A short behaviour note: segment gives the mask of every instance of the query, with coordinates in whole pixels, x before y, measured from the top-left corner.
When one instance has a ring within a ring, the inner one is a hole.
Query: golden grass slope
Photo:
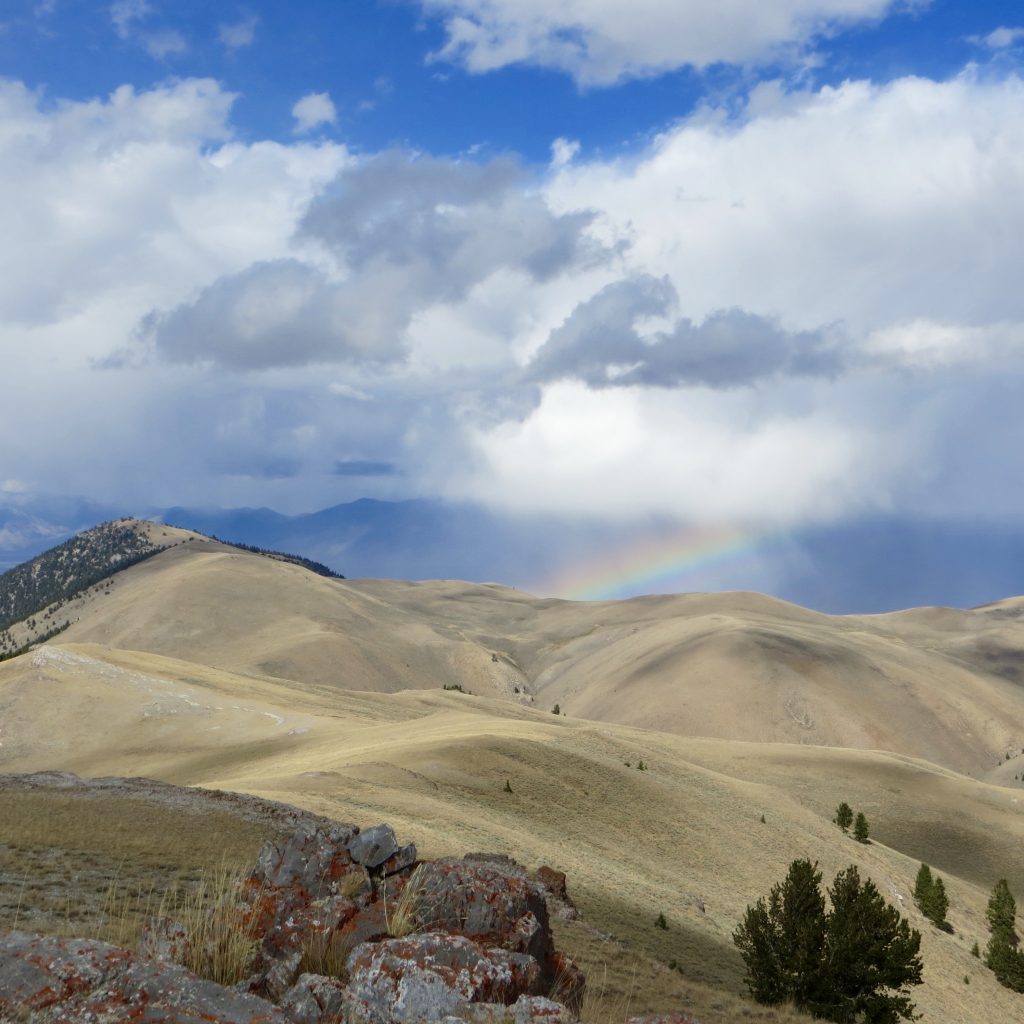
[[[1024,771],[1024,602],[1013,600],[970,611],[927,609],[882,616],[826,616],[757,594],[698,594],[598,603],[540,600],[509,588],[456,582],[341,581],[194,537],[114,577],[108,592],[89,597],[62,640],[163,654],[242,674],[354,691],[387,692],[458,685],[477,694],[507,699],[547,710],[557,704],[571,715],[694,736],[889,750],[983,777],[1012,757],[999,779]]]
[[[742,970],[730,936],[746,905],[780,879],[794,856],[816,859],[827,877],[855,861],[923,932],[926,982],[916,997],[926,1021],[944,1024],[1021,1019],[1024,999],[1001,988],[969,951],[973,941],[985,942],[984,906],[993,881],[1005,874],[1019,895],[1024,889],[1024,868],[1018,855],[1024,832],[1019,794],[912,758],[876,752],[692,738],[552,715],[500,699],[441,692],[358,693],[267,678],[251,678],[158,655],[83,645],[52,645],[0,666],[0,772],[63,768],[85,774],[145,775],[169,781],[256,793],[365,825],[385,819],[429,855],[485,848],[509,853],[533,867],[544,861],[567,872],[586,925],[567,927],[563,942],[586,958],[595,977],[603,956],[613,992],[628,993],[635,957],[643,983],[631,999],[633,1011],[685,1006],[709,1024],[738,1019],[785,1020],[796,1017],[750,1007],[743,1001]],[[919,859],[926,859],[947,880],[955,936],[928,927],[909,899]],[[829,821],[841,798],[867,812],[877,843],[861,847]],[[669,920],[667,932],[653,926],[659,912]]]

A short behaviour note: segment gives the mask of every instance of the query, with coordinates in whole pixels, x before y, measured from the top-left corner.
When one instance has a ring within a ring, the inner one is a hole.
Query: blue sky
[[[896,516],[903,521],[1014,521],[1023,510],[1024,356],[1024,12],[1019,3],[936,0],[632,0],[406,0],[208,5],[188,0],[6,0],[0,19],[0,341],[8,386],[0,417],[0,499],[75,494],[110,506],[265,505],[293,514],[359,498],[434,498],[585,524],[667,523],[772,534]]]
[[[50,99],[104,97],[126,82],[145,89],[173,77],[213,77],[239,96],[232,115],[236,130],[245,138],[288,138],[293,126],[292,106],[302,94],[329,92],[339,119],[323,133],[365,153],[396,145],[446,155],[510,151],[530,162],[546,162],[552,139],[570,135],[593,153],[614,154],[637,146],[710,96],[742,95],[760,79],[795,76],[804,85],[835,84],[851,77],[883,81],[911,74],[944,79],[971,61],[993,62],[994,51],[976,42],[994,30],[1023,20],[1016,0],[970,3],[954,0],[885,6],[890,15],[868,17],[809,37],[813,66],[798,68],[767,53],[755,66],[716,62],[700,70],[685,64],[667,71],[629,74],[609,85],[581,82],[559,70],[518,62],[481,75],[468,71],[462,62],[435,58],[446,42],[445,3],[425,8],[413,0],[283,3],[211,4],[190,0],[123,5],[129,20],[117,23],[115,4],[77,0],[7,0],[0,49],[3,73],[44,91]],[[1002,67],[1016,65],[1019,52],[998,53]]]

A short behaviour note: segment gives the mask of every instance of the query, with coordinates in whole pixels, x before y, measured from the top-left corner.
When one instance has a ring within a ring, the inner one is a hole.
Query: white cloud
[[[475,472],[452,482],[451,496],[476,499],[492,506],[524,512],[562,512],[577,516],[631,518],[642,512],[694,521],[751,520],[777,523],[824,520],[876,496],[878,465],[872,457],[880,439],[842,428],[822,412],[802,415],[779,412],[751,424],[746,401],[700,390],[688,392],[686,399],[638,388],[597,393],[577,383],[546,386],[539,407],[524,420],[472,432]]]
[[[169,56],[182,54],[188,51],[188,43],[184,37],[179,31],[172,29],[164,29],[141,35],[141,41],[148,54],[157,59],[163,59]]]
[[[1024,27],[1006,27],[1002,26],[984,35],[974,35],[967,38],[970,42],[996,50],[1006,49],[1015,46],[1024,40]]]
[[[229,50],[241,49],[252,45],[255,40],[256,30],[260,19],[252,13],[243,17],[239,21],[232,23],[223,23],[219,25],[218,34],[219,41]]]
[[[337,112],[334,104],[329,94],[325,93],[311,93],[300,98],[292,108],[292,114],[295,121],[294,131],[298,134],[305,134],[324,124],[335,124],[337,119]]]
[[[110,7],[110,16],[116,32],[121,39],[134,41],[141,45],[154,59],[163,60],[170,56],[181,55],[188,51],[188,42],[179,30],[165,27],[149,31],[141,29],[142,24],[152,17],[156,12],[156,8],[146,0],[114,0]]]
[[[551,146],[551,165],[555,168],[561,168],[571,163],[580,152],[580,145],[578,141],[565,139],[560,137],[554,140]]]
[[[147,19],[154,11],[153,6],[146,0],[114,0],[110,7],[110,15],[116,31],[120,37],[125,39],[129,37],[137,24]]]
[[[823,325],[842,323],[853,337],[884,326],[920,318],[962,325],[1024,320],[1024,291],[1019,286],[1017,269],[1024,261],[1024,83],[1014,75],[998,81],[967,73],[944,83],[907,77],[882,87],[857,81],[805,94],[776,110],[732,122],[709,110],[668,130],[641,156],[613,162],[576,162],[558,172],[547,193],[557,209],[601,209],[605,237],[631,242],[623,260],[638,272],[669,277],[677,290],[681,314],[698,322],[719,310],[733,308],[777,319],[789,330],[817,330]]]
[[[232,136],[231,95],[213,81],[185,81],[82,103],[50,103],[17,83],[0,82],[0,340],[11,387],[0,410],[5,476],[36,481],[48,489],[150,503],[265,504],[294,509],[358,496],[367,479],[336,471],[346,460],[399,467],[371,481],[378,497],[444,493],[524,509],[627,517],[653,513],[713,520],[816,521],[860,508],[974,512],[1019,509],[1024,485],[1009,474],[1024,434],[1024,298],[1017,279],[1024,251],[1024,83],[968,73],[942,83],[913,79],[787,94],[779,85],[761,89],[738,120],[712,108],[672,127],[629,160],[557,159],[536,178],[508,159],[483,163],[393,152],[355,158],[337,144],[241,142]]]
[[[880,18],[894,10],[927,4],[930,0],[735,0],[713,3],[655,0],[635,0],[630,4],[607,0],[567,0],[558,4],[545,0],[419,0],[427,12],[443,17],[448,38],[438,57],[461,62],[472,72],[485,72],[512,64],[527,63],[566,71],[584,85],[606,85],[624,78],[660,73],[688,65],[703,68],[716,63],[754,63],[772,59],[849,24]]]

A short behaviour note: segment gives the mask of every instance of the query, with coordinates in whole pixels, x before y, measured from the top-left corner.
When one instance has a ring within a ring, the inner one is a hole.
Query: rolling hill
[[[85,775],[136,775],[282,800],[341,820],[388,821],[430,855],[485,848],[566,870],[584,920],[562,924],[561,943],[634,1010],[686,1007],[706,1022],[803,1019],[747,1003],[731,934],[746,905],[768,889],[797,855],[817,860],[827,877],[854,861],[923,933],[927,983],[914,995],[925,1021],[971,1023],[1024,1016],[1023,998],[1001,988],[969,950],[986,939],[984,908],[991,885],[1001,876],[1024,892],[1021,730],[1024,693],[1014,671],[1024,602],[1011,601],[968,611],[925,609],[885,616],[833,618],[753,594],[691,595],[596,604],[544,600],[494,585],[330,579],[190,534],[77,599],[76,621],[55,640],[0,665],[0,773],[62,769]],[[952,936],[929,927],[909,898],[921,859],[943,874],[950,894]],[[836,804],[845,799],[869,816],[874,843],[861,847],[830,823]]]

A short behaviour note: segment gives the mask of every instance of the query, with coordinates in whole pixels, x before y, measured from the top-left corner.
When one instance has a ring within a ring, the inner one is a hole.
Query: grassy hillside
[[[688,595],[599,603],[541,600],[501,586],[448,582],[406,583],[380,580],[332,581],[210,541],[177,546],[115,578],[108,594],[94,598],[61,639],[176,656],[228,671],[348,690],[387,692],[452,686],[548,711],[555,707],[579,717],[721,739],[887,750],[928,760],[980,778],[998,771],[1000,780],[1019,787],[1024,776],[1024,689],[1007,666],[1024,661],[1024,605],[1016,601],[970,611],[927,609],[897,615],[833,617],[751,594]]]
[[[1024,878],[1019,856],[1024,820],[1013,792],[913,759],[875,752],[695,739],[551,715],[502,700],[442,691],[379,695],[246,677],[149,654],[61,644],[0,665],[0,699],[7,709],[0,770],[63,768],[86,774],[130,774],[259,794],[363,825],[386,819],[430,855],[494,848],[535,866],[546,862],[568,873],[585,922],[565,928],[564,943],[603,978],[612,1002],[633,991],[632,1010],[686,1005],[709,1024],[737,1019],[799,1019],[748,1007],[730,935],[747,903],[766,891],[796,855],[818,860],[827,878],[853,861],[923,930],[926,979],[917,999],[927,1022],[1008,1019],[1024,1010],[1020,997],[1000,988],[969,952],[973,940],[985,941],[984,908],[990,886],[1002,874],[1022,893]],[[928,859],[947,879],[953,936],[929,927],[909,899],[919,859]],[[865,848],[839,832],[829,818],[841,798],[868,812],[876,842]],[[653,925],[659,912],[668,918],[667,932]],[[962,854],[955,835],[969,840]]]

